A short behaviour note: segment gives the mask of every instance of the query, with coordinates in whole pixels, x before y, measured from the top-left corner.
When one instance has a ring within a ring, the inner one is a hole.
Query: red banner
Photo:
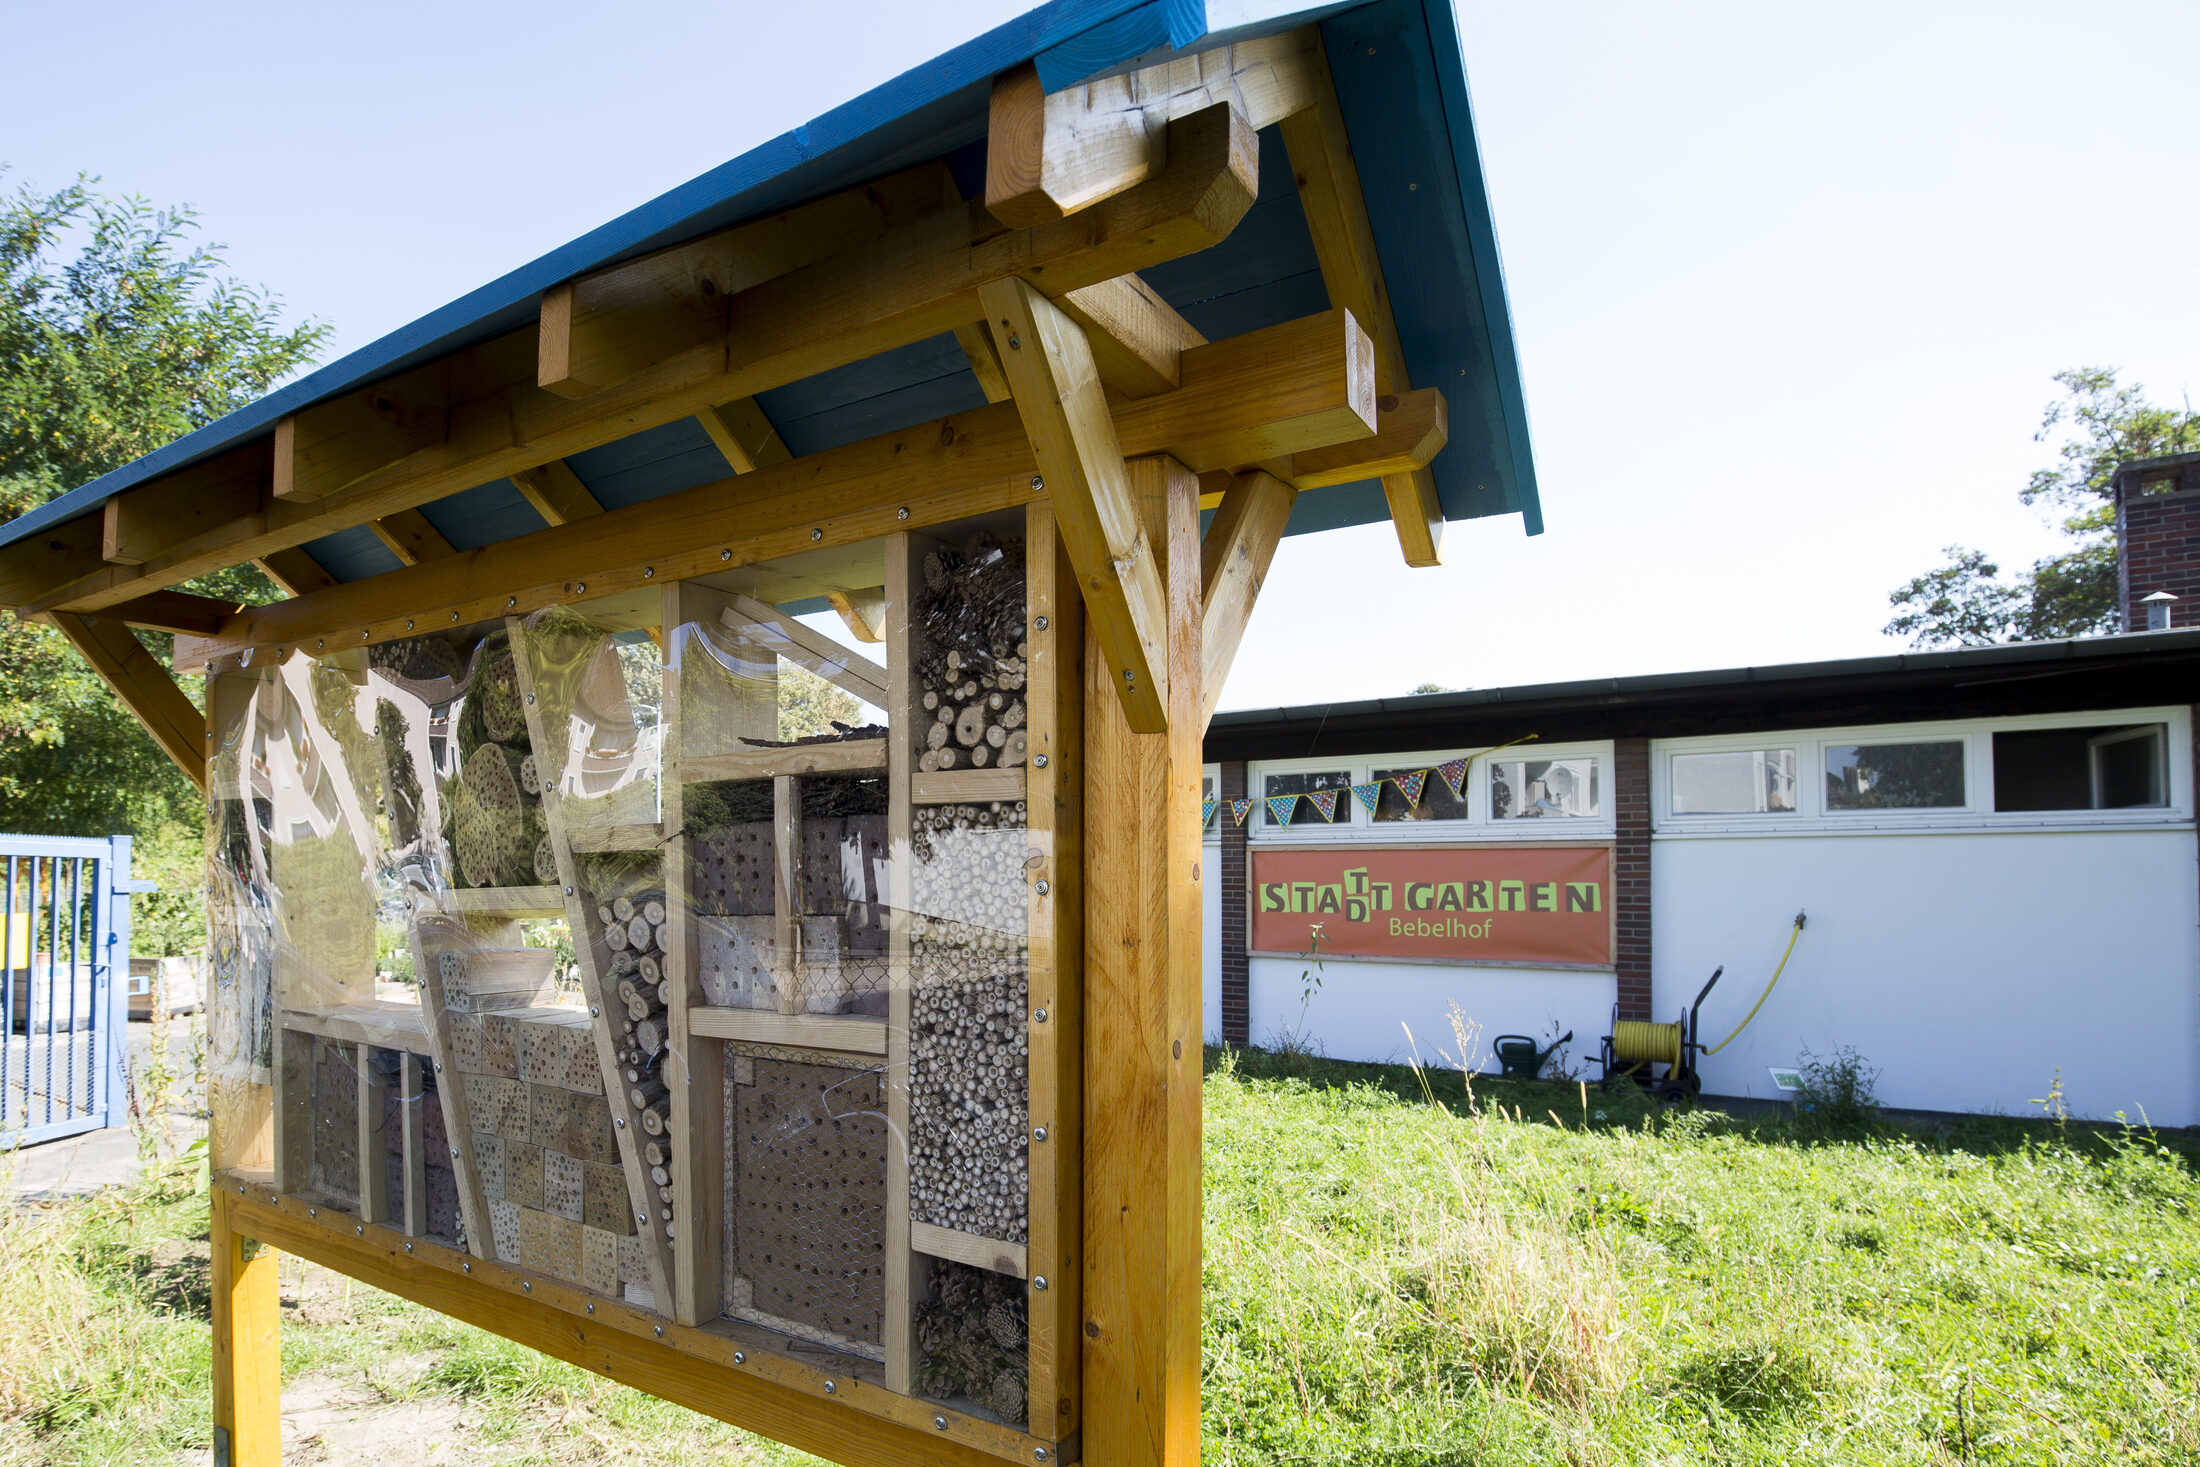
[[[1252,950],[1303,955],[1316,947],[1323,954],[1484,962],[1608,965],[1612,963],[1611,854],[1609,847],[1462,846],[1439,848],[1338,847],[1267,849],[1252,848]]]

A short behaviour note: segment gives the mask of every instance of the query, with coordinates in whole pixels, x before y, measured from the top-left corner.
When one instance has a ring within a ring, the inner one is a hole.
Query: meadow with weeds
[[[1303,1052],[1211,1051],[1206,1082],[1205,1459],[1215,1464],[2200,1462],[2200,1345],[2189,1322],[2200,1286],[2200,1192],[2193,1137],[2048,1119],[1901,1126],[1877,1115],[1862,1084],[1808,1111],[1737,1120],[1711,1108],[1663,1111],[1631,1093],[1329,1062]],[[204,1172],[189,1154],[96,1197],[0,1214],[0,1463],[210,1461]],[[306,1265],[283,1261],[283,1353],[295,1461],[800,1463],[811,1460]],[[1823,1073],[1868,1083],[1851,1059]]]

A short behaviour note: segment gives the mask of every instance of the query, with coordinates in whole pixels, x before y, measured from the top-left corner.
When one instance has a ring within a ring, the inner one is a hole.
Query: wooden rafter
[[[1022,230],[1004,230],[977,204],[941,209],[834,256],[744,289],[730,308],[740,327],[700,347],[669,351],[623,381],[580,400],[568,400],[535,385],[540,329],[531,328],[483,343],[437,365],[454,385],[445,440],[387,460],[339,493],[306,504],[279,500],[135,568],[102,561],[95,520],[90,541],[56,534],[0,549],[0,588],[20,588],[0,602],[31,610],[89,610],[391,514],[511,473],[967,324],[983,315],[977,287],[1021,272],[1050,294],[1063,294],[1207,247],[1227,235],[1251,204],[1257,181],[1257,141],[1242,119],[1223,105],[1170,122],[1168,166],[1144,183],[1074,218]],[[610,310],[595,318],[595,328],[649,344],[653,315]],[[158,489],[158,482],[122,492],[125,499]]]
[[[743,474],[789,460],[792,456],[766,414],[752,396],[730,403],[707,408],[696,416],[698,421],[735,474]]]
[[[299,547],[271,552],[252,561],[290,596],[301,596],[332,587],[339,583],[316,562],[308,552]]]
[[[423,615],[465,622],[653,585],[1029,502],[1036,461],[1015,406],[1000,403],[604,514],[283,602],[244,609],[214,639],[177,652],[189,664],[256,646],[313,649],[313,639],[342,633],[346,646],[407,636]],[[1178,391],[1115,405],[1115,432],[1128,454],[1169,453],[1199,472],[1235,468],[1303,450],[1369,438],[1376,411],[1365,360],[1365,333],[1338,311],[1209,344],[1186,353]]]
[[[957,327],[954,334],[988,403],[1007,402],[1011,394],[999,354],[985,321],[976,321]]]
[[[1135,273],[1064,295],[1057,303],[1065,314],[1085,330],[1102,383],[1127,397],[1143,397],[1177,388],[1182,351],[1205,343],[1206,339]]]
[[[411,566],[456,554],[455,549],[418,509],[404,509],[372,521],[369,528],[404,565]]]
[[[103,616],[136,627],[201,636],[215,635],[227,620],[242,608],[243,603],[210,598],[172,590],[161,590],[109,608]]]
[[[995,79],[989,115],[985,205],[1002,222],[1016,229],[1071,215],[1136,186],[1165,167],[1167,123],[1218,103],[1230,105],[1256,131],[1309,106],[1320,41],[1314,27],[1245,42],[1045,94],[1034,65],[1023,65]]]
[[[1312,105],[1284,120],[1280,129],[1298,182],[1300,198],[1330,301],[1348,309],[1367,326],[1374,344],[1379,391],[1386,395],[1402,392],[1410,386],[1399,335],[1343,118],[1325,55],[1313,59]],[[1385,493],[1404,556],[1410,566],[1438,565],[1444,517],[1432,474],[1424,467],[1383,476]]]
[[[1201,544],[1202,624],[1201,651],[1203,670],[1201,725],[1203,730],[1211,718],[1274,554],[1299,492],[1292,486],[1261,470],[1232,478]]]
[[[1015,403],[1055,509],[1063,545],[1075,567],[1091,627],[1110,669],[1132,730],[1151,733],[1165,731],[1168,717],[1167,593],[1132,490],[1123,452],[1086,334],[1065,312],[1023,281],[1011,279],[981,288],[989,322],[1006,348],[1004,362]]]
[[[549,525],[556,526],[603,513],[604,507],[564,460],[554,460],[546,464],[518,471],[510,476],[512,484]]]
[[[124,622],[105,617],[92,618],[57,612],[53,620],[110,688],[184,774],[203,791],[206,781],[206,719]]]
[[[828,590],[825,597],[857,640],[872,643],[884,642],[886,621],[886,599],[883,585],[861,590]]]

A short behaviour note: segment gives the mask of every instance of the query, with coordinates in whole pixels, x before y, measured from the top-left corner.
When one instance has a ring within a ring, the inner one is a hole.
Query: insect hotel
[[[843,1463],[1192,1462],[1199,1447],[1201,738],[1280,536],[1388,520],[1409,564],[1433,564],[1445,521],[1518,511],[1539,528],[1509,327],[1449,6],[1405,0],[1294,15],[1241,5],[1212,31],[1201,5],[1060,0],[967,44],[11,526],[0,535],[0,603],[61,626],[208,798],[216,1461],[279,1459],[278,1249],[645,1390]],[[175,588],[249,559],[291,593],[269,605],[218,604]],[[175,633],[175,668],[206,673],[202,712],[132,630]]]

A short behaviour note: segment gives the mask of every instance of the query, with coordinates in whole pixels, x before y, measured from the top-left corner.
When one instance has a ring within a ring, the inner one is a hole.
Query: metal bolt
[[[317,1208],[309,1207],[309,1218],[313,1218],[317,1217]]]
[[[414,1250],[414,1244],[408,1240],[405,1245],[405,1251],[411,1254]]]
[[[620,1129],[624,1129],[626,1125],[625,1117],[614,1117],[615,1126]]]
[[[325,639],[317,638],[316,643],[317,649],[325,648]]]
[[[456,1148],[450,1148],[449,1153],[450,1157],[455,1160],[458,1156],[458,1152]]]
[[[730,561],[732,557],[732,551],[729,549],[722,549],[721,554],[721,561],[726,562]]]
[[[592,1302],[585,1305],[585,1312],[591,1316],[596,1312],[596,1307]]]
[[[553,792],[554,787],[553,781],[545,780],[543,783],[543,789],[545,793]]]
[[[1042,753],[1034,756],[1033,762],[1036,767],[1043,768],[1048,766],[1048,756]]]
[[[906,521],[910,516],[910,510],[905,506],[897,508],[896,516],[897,520]]]
[[[810,538],[814,542],[821,541],[823,537],[823,532],[821,528],[813,528]]]
[[[240,1195],[243,1195],[246,1191],[246,1185],[240,1182],[237,1186],[237,1190]]]
[[[576,582],[575,589],[576,594],[585,593],[586,589],[586,582]]]
[[[836,1381],[828,1380],[824,1384],[824,1390],[826,1394],[831,1395],[837,1393]]]
[[[647,1227],[649,1220],[646,1213],[636,1213],[636,1220],[638,1224]]]
[[[654,567],[645,567],[643,574],[644,579],[649,579],[654,577]]]
[[[459,619],[459,613],[455,610],[450,613],[450,621],[455,624]]]
[[[1038,1142],[1043,1142],[1047,1140],[1048,1130],[1044,1125],[1033,1128],[1033,1139]]]
[[[517,601],[516,596],[508,596],[506,605],[508,609],[516,607]]]
[[[1034,1023],[1044,1023],[1047,1019],[1047,1011],[1044,1007],[1034,1010],[1033,1019]]]
[[[439,1073],[443,1072],[444,1068],[443,1062],[437,1061],[434,1066],[436,1072]]]
[[[364,1230],[363,1224],[359,1225],[355,1225],[355,1235],[359,1236],[363,1236]]]
[[[462,1271],[470,1274],[471,1270],[471,1261],[464,1261],[462,1264]]]
[[[1049,1460],[1049,1453],[1047,1448],[1043,1447],[1038,1447],[1034,1449],[1034,1459],[1038,1462],[1043,1463]]]
[[[1127,685],[1135,685],[1135,675],[1132,669],[1126,668],[1123,671],[1123,679]]]
[[[600,1016],[600,1010],[598,1006],[591,1005],[589,1010],[591,1017],[596,1017]],[[569,895],[571,892],[571,888],[567,886],[566,890]]]
[[[1049,620],[1045,615],[1041,615],[1035,618],[1034,623],[1036,630],[1043,631],[1047,630],[1049,626]]]
[[[574,894],[574,887],[568,883],[563,889],[566,896],[570,896]],[[596,1013],[596,1009],[591,1009],[592,1016]]]
[[[526,701],[529,706],[533,706],[535,702],[535,695],[532,693],[528,693]]]
[[[527,1293],[531,1293],[531,1282],[523,1280],[522,1285],[523,1292]]]
[[[932,1419],[936,1429],[942,1431],[948,1430],[949,1421],[944,1415],[937,1415]]]
[[[1008,344],[1011,350],[1020,350],[1020,338],[1018,335],[1011,333],[1008,338]]]
[[[739,1351],[735,1351],[733,1358],[734,1363],[738,1365],[745,1364],[746,1359],[745,1352]]]
[[[664,1330],[662,1325],[657,1325],[653,1327],[655,1336],[659,1338],[663,1336]]]
[[[1033,1288],[1037,1291],[1044,1292],[1048,1287],[1046,1278],[1043,1276],[1035,1276],[1032,1281]]]
[[[1050,884],[1045,878],[1041,878],[1035,884],[1035,889],[1038,894],[1043,896],[1049,894],[1050,890]]]
[[[409,617],[406,622],[406,629],[409,631],[414,629],[415,625],[415,621]]]
[[[1044,480],[1042,475],[1034,474],[1030,481],[1030,489],[1035,493],[1044,491]]]

